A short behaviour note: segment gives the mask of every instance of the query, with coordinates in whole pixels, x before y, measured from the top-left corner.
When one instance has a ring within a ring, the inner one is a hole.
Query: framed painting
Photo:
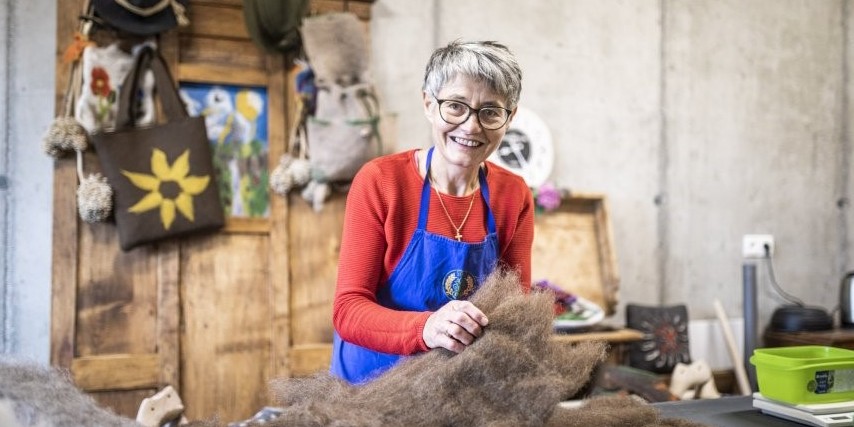
[[[181,82],[179,86],[180,93],[190,115],[204,117],[216,171],[218,187],[227,218],[266,219],[270,215],[269,169],[268,95],[266,87],[208,83]]]

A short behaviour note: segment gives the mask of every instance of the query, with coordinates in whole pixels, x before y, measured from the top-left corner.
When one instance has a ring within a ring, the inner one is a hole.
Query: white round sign
[[[545,123],[535,114],[530,110],[520,106],[499,146],[489,159],[523,177],[529,187],[538,187],[547,181],[552,171],[554,160],[554,151],[551,135]]]

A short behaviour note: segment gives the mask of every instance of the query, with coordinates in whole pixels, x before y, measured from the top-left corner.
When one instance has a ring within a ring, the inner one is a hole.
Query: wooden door
[[[89,225],[78,220],[75,191],[77,186],[76,163],[72,157],[56,161],[54,173],[54,203],[51,364],[70,369],[77,386],[93,395],[100,403],[128,416],[135,416],[140,401],[166,384],[179,384],[179,336],[179,281],[181,243],[171,242],[126,252],[120,251],[115,225],[104,223]],[[78,26],[77,16],[82,12],[83,0],[58,2],[57,40],[59,50],[69,45]],[[62,94],[68,78],[68,65],[61,62],[61,50],[57,56],[57,108],[62,108]],[[99,170],[97,158],[91,151],[85,154],[86,174]]]
[[[269,215],[263,218],[230,217],[223,232],[170,241],[121,252],[113,223],[89,224],[79,220],[76,211],[76,162],[64,158],[55,163],[51,364],[70,369],[77,385],[102,404],[127,417],[135,417],[141,400],[169,384],[179,391],[189,419],[241,420],[271,402],[267,394],[268,381],[277,376],[305,375],[327,367],[332,334],[331,313],[345,195],[336,193],[321,213],[316,213],[295,193],[288,199],[269,194]],[[268,171],[272,171],[285,148],[293,78],[281,55],[267,54],[252,43],[244,25],[241,0],[192,0],[189,7],[191,26],[166,33],[157,41],[177,83],[236,85],[261,88],[267,93]],[[57,49],[65,49],[73,35],[84,0],[58,1]],[[370,4],[344,1],[311,1],[313,13],[350,9],[366,20]],[[57,106],[61,106],[68,66],[57,61]],[[97,156],[91,152],[86,154],[86,174],[99,171]]]
[[[267,398],[267,383],[273,377],[287,374],[289,264],[287,226],[289,215],[287,203],[280,197],[269,197],[269,215],[265,217],[230,216],[225,230],[213,236],[182,242],[179,276],[182,320],[180,376],[181,392],[190,419],[204,419],[216,416],[226,420],[245,419],[270,402]],[[285,147],[287,73],[282,56],[266,54],[251,42],[243,22],[242,5],[239,0],[191,3],[191,26],[181,30],[163,45],[173,47],[174,73],[179,84],[199,84],[211,87],[249,88],[266,93],[268,144],[267,170],[274,168]]]

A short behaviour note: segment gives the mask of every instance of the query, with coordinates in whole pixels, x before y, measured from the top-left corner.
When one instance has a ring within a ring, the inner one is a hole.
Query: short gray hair
[[[515,109],[519,100],[521,89],[522,72],[513,54],[505,45],[492,41],[462,42],[458,40],[450,43],[446,46],[435,50],[427,63],[423,85],[422,89],[436,96],[446,83],[461,75],[486,83],[491,89],[506,100],[508,109]]]

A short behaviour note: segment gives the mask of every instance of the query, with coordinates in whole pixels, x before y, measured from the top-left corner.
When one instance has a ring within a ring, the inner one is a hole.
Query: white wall
[[[564,188],[605,193],[609,198],[621,281],[621,303],[688,304],[691,318],[715,318],[711,302],[718,297],[731,317],[741,316],[741,239],[743,234],[768,233],[776,238],[775,272],[782,287],[809,303],[831,310],[837,303],[839,281],[846,269],[852,268],[848,224],[850,220],[849,75],[851,2],[836,0],[717,0],[713,1],[615,0],[548,0],[500,6],[494,1],[377,1],[372,24],[375,75],[387,112],[396,121],[398,149],[423,146],[427,129],[417,100],[424,64],[432,48],[456,38],[500,40],[511,46],[519,58],[524,72],[522,103],[543,118],[553,135],[557,160],[551,179]],[[764,324],[781,301],[771,292],[765,263],[758,263],[760,323]],[[622,311],[612,321],[623,322]]]
[[[0,63],[0,136],[2,140],[0,151],[0,246],[2,281],[0,285],[2,332],[0,350],[46,363],[49,359],[50,273],[52,222],[52,160],[41,151],[41,137],[53,117],[55,64],[55,3],[48,0],[10,1],[0,3]]]
[[[608,194],[621,281],[621,303],[686,304],[693,319],[714,319],[712,299],[720,299],[731,318],[741,317],[741,235],[755,232],[773,234],[776,240],[775,270],[783,288],[811,304],[830,309],[836,305],[840,278],[852,263],[850,143],[851,122],[852,10],[851,0],[540,0],[531,3],[505,0],[378,0],[373,6],[371,29],[374,75],[386,115],[389,142],[398,150],[427,145],[427,123],[420,108],[420,88],[424,64],[433,48],[456,38],[500,40],[516,52],[524,71],[522,103],[543,118],[553,136],[557,161],[551,180],[568,189]],[[49,333],[51,163],[39,150],[39,141],[53,110],[55,3],[50,0],[32,0],[1,4],[0,63],[0,129],[4,144],[0,154],[0,175],[8,176],[8,189],[0,189],[2,287],[3,351],[46,359]],[[760,322],[764,324],[780,301],[772,294],[765,265],[759,264]],[[622,323],[622,310],[611,321]]]
[[[7,315],[7,306],[9,301],[6,297],[10,279],[7,273],[8,257],[12,254],[8,248],[9,222],[8,218],[10,209],[8,183],[9,156],[11,149],[9,142],[7,121],[8,107],[6,86],[2,85],[0,90],[0,136],[2,143],[2,150],[0,150],[0,217],[2,221],[0,228],[0,267],[2,274],[0,284],[0,322],[2,334],[0,338],[0,349],[7,353],[10,340],[6,331],[11,327],[11,320]],[[4,60],[9,57],[10,22],[9,3],[0,5],[0,20],[3,24],[2,28],[7,29],[0,33],[0,58],[4,59],[0,68],[0,82],[7,82],[7,69],[9,60]]]

